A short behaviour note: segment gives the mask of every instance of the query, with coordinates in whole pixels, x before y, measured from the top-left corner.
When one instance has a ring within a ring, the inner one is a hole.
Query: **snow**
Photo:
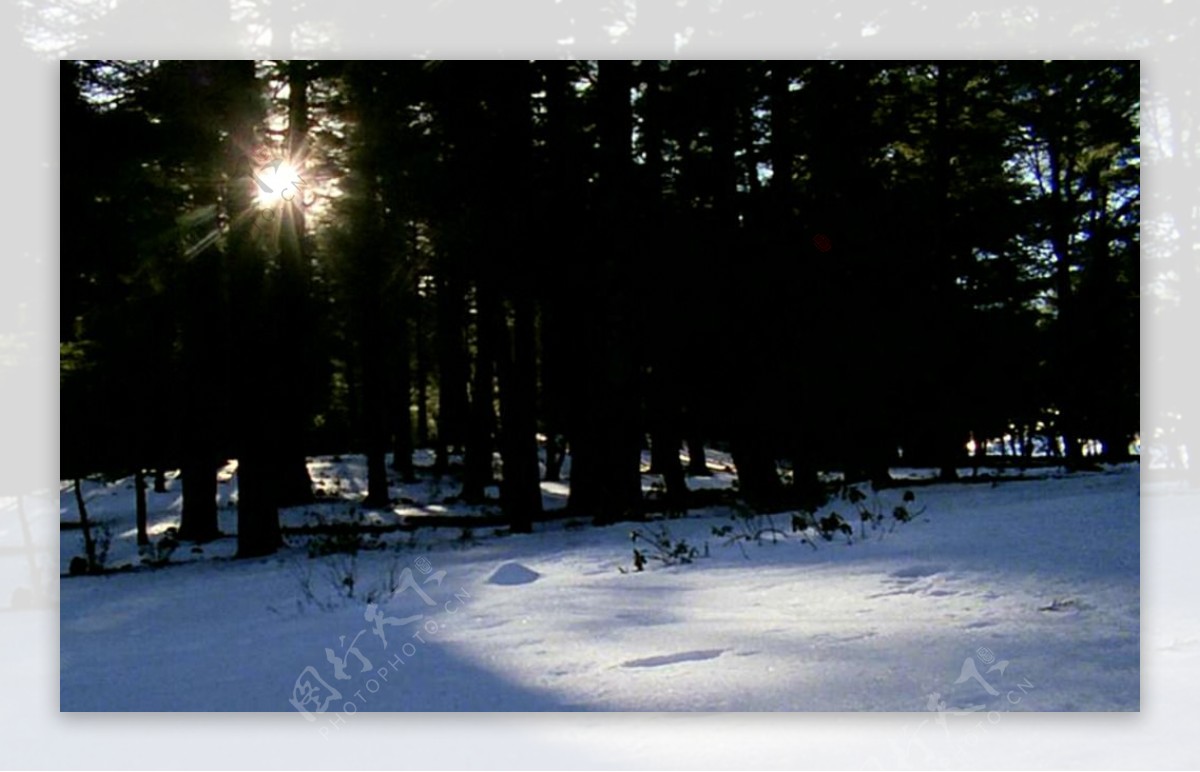
[[[537,572],[518,563],[510,562],[503,565],[495,571],[487,581],[489,584],[507,586],[528,584],[537,580],[541,576]]]
[[[791,538],[734,544],[713,530],[731,523],[729,510],[714,507],[659,524],[703,553],[691,563],[632,569],[632,523],[599,528],[568,520],[540,524],[533,535],[506,535],[505,529],[428,529],[384,535],[381,549],[309,559],[301,536],[288,537],[293,546],[271,558],[231,562],[235,539],[224,538],[193,552],[183,546],[166,567],[61,580],[61,709],[67,711],[293,711],[328,731],[331,718],[375,711],[492,711],[633,710],[676,711],[933,711],[942,723],[966,722],[978,711],[1131,711],[1139,708],[1139,494],[1137,466],[1090,473],[980,485],[925,485],[916,490],[920,518],[860,535],[846,503],[833,502],[856,527],[853,541]],[[84,484],[92,519],[107,524],[112,534],[109,565],[136,562],[129,481]],[[326,482],[344,477],[347,498],[284,511],[284,524],[304,525],[319,508],[324,517],[346,516],[363,487],[361,458],[313,459],[314,476]],[[388,521],[445,495],[442,484],[427,480],[392,491],[412,503],[371,517]],[[152,531],[161,532],[178,520],[178,481],[171,477],[167,494],[150,494]],[[223,531],[235,530],[236,478],[221,483]],[[62,531],[63,567],[81,551],[79,530]],[[72,490],[63,485],[60,514],[64,522],[77,521]],[[902,489],[879,492],[877,505],[887,514],[901,501]],[[298,684],[318,688],[309,703]],[[981,678],[962,678],[971,661]],[[455,504],[455,513],[483,512]]]

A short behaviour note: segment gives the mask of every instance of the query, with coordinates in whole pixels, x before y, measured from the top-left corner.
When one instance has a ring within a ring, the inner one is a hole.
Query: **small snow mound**
[[[937,565],[914,565],[899,569],[890,573],[889,576],[898,579],[919,579],[935,575],[944,572],[947,568]]]
[[[510,586],[528,584],[537,580],[542,575],[514,561],[501,565],[486,582],[490,584]]]

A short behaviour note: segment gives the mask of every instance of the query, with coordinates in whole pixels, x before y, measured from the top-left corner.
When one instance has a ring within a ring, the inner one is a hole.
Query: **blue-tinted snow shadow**
[[[295,580],[277,558],[254,562],[179,566],[170,575],[130,574],[82,578],[66,585],[60,634],[60,710],[66,712],[179,712],[296,712],[290,698],[304,702],[304,690],[296,692],[297,681],[320,687],[320,695],[341,694],[325,708],[343,713],[382,711],[568,711],[585,709],[538,687],[520,684],[457,651],[444,637],[471,613],[472,596],[428,589],[438,608],[390,602],[382,610],[387,617],[405,622],[383,627],[388,646],[374,632],[364,604],[352,603],[328,611],[285,605],[295,601]],[[325,649],[336,651],[348,679],[338,680]],[[278,598],[272,606],[253,599]],[[349,652],[355,646],[363,659]]]
[[[90,648],[96,667],[63,670],[60,683],[60,711],[67,712],[296,712],[298,724],[326,725],[338,715],[351,723],[356,712],[548,712],[585,710],[589,707],[570,703],[548,691],[525,687],[469,660],[444,643],[429,639],[405,647],[409,637],[394,636],[388,651],[373,640],[360,642],[360,648],[370,667],[364,671],[359,660],[349,656],[344,672],[350,680],[338,680],[322,653],[322,645],[336,641],[315,641],[306,651],[277,654],[243,649],[223,636],[191,630],[203,644],[188,651],[160,652],[139,651],[135,645],[114,652],[111,644],[98,641]],[[63,646],[68,659],[85,658],[83,637],[63,634]],[[298,681],[319,687],[317,700],[305,704],[305,690],[295,691]],[[308,722],[290,702],[295,697],[316,721]],[[211,650],[226,651],[214,658]],[[313,638],[307,629],[302,637]]]

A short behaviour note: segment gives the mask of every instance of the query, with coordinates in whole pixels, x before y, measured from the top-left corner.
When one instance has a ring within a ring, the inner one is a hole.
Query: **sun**
[[[265,209],[278,207],[285,203],[299,200],[302,196],[303,179],[290,162],[282,159],[276,159],[257,169],[252,175],[256,188],[255,202],[258,207]]]

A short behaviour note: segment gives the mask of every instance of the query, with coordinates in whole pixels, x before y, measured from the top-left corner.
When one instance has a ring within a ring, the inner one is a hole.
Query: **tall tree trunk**
[[[767,447],[739,433],[731,443],[731,453],[737,472],[740,494],[747,504],[754,509],[766,511],[784,506],[783,490],[775,458]]]
[[[490,289],[481,286],[476,288],[476,304],[475,327],[476,349],[466,441],[462,498],[467,503],[482,503],[486,498],[486,487],[492,484],[493,434],[495,424],[494,343],[495,327],[488,320],[495,319],[494,302]]]
[[[545,473],[543,479],[547,482],[561,482],[563,464],[565,460],[566,449],[561,435],[553,433],[548,430],[545,446]]]
[[[770,64],[769,84],[770,94],[770,154],[772,173],[769,190],[771,201],[771,218],[769,226],[779,245],[788,250],[793,242],[793,180],[794,166],[792,90],[793,64],[777,61]],[[787,444],[791,450],[793,498],[799,503],[814,502],[820,489],[816,459],[813,452],[816,439],[810,412],[815,408],[803,384],[797,391],[790,415],[795,419],[796,433]],[[807,329],[796,330],[792,340],[799,347],[809,342],[806,338]],[[810,319],[802,307],[797,314],[803,328]]]
[[[538,469],[537,412],[536,294],[539,288],[535,263],[545,248],[544,236],[535,230],[533,206],[533,113],[530,95],[535,88],[532,65],[519,61],[495,70],[496,81],[490,88],[496,152],[500,158],[484,182],[497,204],[490,209],[492,229],[509,244],[526,246],[508,250],[502,260],[481,269],[482,278],[498,287],[508,299],[511,314],[500,301],[490,322],[497,332],[496,358],[501,409],[500,436],[503,476],[500,491],[502,509],[514,532],[531,532],[534,519],[542,511]]]
[[[230,272],[226,261],[214,246],[196,255],[185,267],[177,299],[180,310],[179,332],[180,348],[178,386],[181,397],[179,452],[182,501],[179,536],[183,540],[204,543],[220,537],[217,507],[218,429],[220,396],[228,390],[220,378],[223,344],[228,340],[229,308],[224,283]],[[213,206],[217,201],[216,191],[211,192]]]
[[[935,149],[934,200],[935,211],[932,243],[934,270],[933,276],[942,297],[941,303],[948,302],[952,288],[940,286],[951,279],[946,231],[949,222],[950,174],[950,153],[947,140],[948,108],[948,76],[946,63],[938,63],[936,67],[934,145]],[[957,463],[963,443],[956,428],[956,385],[946,365],[934,380],[935,388],[939,390],[934,421],[938,442],[936,450],[939,457],[939,480],[950,481],[957,479]],[[942,312],[933,325],[943,340],[938,347],[944,351],[956,350],[952,341],[953,320],[940,308],[933,308],[934,313]],[[949,362],[949,357],[940,357],[937,361]]]
[[[275,317],[279,362],[290,369],[296,368],[300,384],[313,383],[317,369],[309,345],[314,333],[311,322],[313,313],[309,306],[309,278],[306,221],[303,204],[304,188],[309,182],[301,180],[299,192],[289,201],[283,201],[280,222],[280,269],[276,284],[277,309]],[[309,393],[304,386],[279,390],[280,432],[276,449],[278,506],[284,507],[308,504],[313,500],[313,486],[307,465],[305,429],[309,421]],[[307,154],[309,62],[294,59],[287,64],[289,87],[289,118],[286,151],[287,159],[304,176],[303,160]]]
[[[263,112],[253,61],[226,63],[229,78],[230,138],[228,145],[228,168],[234,170],[229,186],[231,289],[235,348],[235,420],[238,437],[238,558],[251,558],[274,553],[282,544],[278,513],[277,464],[275,453],[281,416],[274,377],[279,353],[273,333],[277,329],[271,313],[263,255],[253,239],[251,218],[244,216],[254,208],[254,181],[239,173],[245,169],[244,154],[255,144],[255,129]]]
[[[711,471],[707,468],[707,463],[703,439],[694,433],[690,433],[686,441],[689,459],[687,469],[687,474],[691,476],[711,476]]]
[[[399,264],[386,307],[391,331],[389,346],[394,375],[393,403],[391,407],[393,440],[392,469],[399,473],[404,482],[411,483],[415,480],[413,467],[412,366],[413,336],[410,322],[413,302],[420,303],[415,290],[412,257],[416,249],[415,227],[410,223],[395,223],[394,227],[406,236],[396,258]],[[393,219],[405,204],[396,189],[398,182],[393,169],[385,178],[385,201]]]
[[[276,475],[272,463],[269,443],[253,440],[243,442],[237,473],[238,487],[238,558],[251,558],[272,554],[283,544],[279,524],[275,486]]]
[[[647,380],[649,394],[648,409],[651,432],[651,472],[663,475],[666,491],[665,504],[669,512],[681,514],[687,509],[688,490],[680,459],[682,409],[681,400],[682,357],[674,331],[674,321],[681,311],[674,277],[677,266],[665,258],[669,251],[663,225],[665,214],[662,197],[664,108],[660,86],[661,62],[645,60],[642,64],[642,78],[646,85],[642,129],[645,152],[645,183],[640,204],[642,241],[639,247],[642,265],[655,267],[649,281],[649,295],[643,297],[642,306],[650,320],[642,326],[654,337],[646,355],[650,370]]]
[[[144,469],[139,468],[135,473],[135,493],[136,497],[135,512],[135,517],[137,536],[137,545],[146,547],[150,542],[148,534],[148,511],[146,494],[147,486],[146,477]]]
[[[413,344],[415,348],[416,360],[417,424],[416,430],[418,447],[429,448],[431,434],[430,427],[428,383],[429,379],[428,346],[426,338],[425,309],[425,302],[418,292],[413,297],[413,317],[414,325]]]
[[[539,330],[542,355],[541,361],[540,400],[546,438],[546,481],[557,481],[561,479],[566,453],[565,436],[571,433],[571,371],[572,353],[569,328],[571,318],[569,276],[558,269],[557,252],[552,248],[535,252],[540,261],[536,269],[543,287]],[[580,134],[573,106],[572,86],[568,82],[567,68],[555,61],[542,66],[545,79],[547,118],[545,161],[549,180],[546,202],[547,209],[545,242],[550,245],[561,243],[577,232],[575,202],[579,200],[579,176],[571,141]]]
[[[467,387],[469,379],[469,366],[465,344],[464,295],[461,282],[452,276],[446,275],[441,277],[436,290],[436,309],[437,319],[436,338],[437,350],[438,402],[435,471],[444,472],[449,468],[448,456],[452,447],[462,452],[468,408]]]
[[[405,482],[414,481],[413,456],[413,426],[411,410],[412,388],[408,319],[405,312],[411,295],[407,286],[398,293],[397,304],[401,310],[392,312],[398,316],[396,334],[392,343],[392,354],[395,359],[395,381],[393,407],[393,450],[392,469],[399,473]]]
[[[368,478],[368,489],[363,506],[374,509],[382,509],[390,506],[390,493],[386,457],[389,433],[388,426],[385,350],[382,339],[382,313],[379,307],[382,301],[376,290],[368,301],[368,312],[364,317],[362,352],[362,370],[363,412],[362,429],[365,434]]]
[[[73,488],[83,534],[87,564],[89,573],[98,569],[95,544],[91,530],[91,524],[81,487],[81,479],[75,478]]]
[[[237,557],[250,558],[273,554],[282,544],[278,513],[278,472],[275,439],[279,428],[278,404],[272,391],[272,342],[268,333],[272,323],[264,317],[270,312],[262,308],[265,278],[253,250],[245,249],[234,279],[235,338],[239,343],[236,365],[240,389],[235,399],[235,420],[238,434],[237,449]]]
[[[651,436],[651,446],[652,464],[663,477],[666,493],[664,502],[668,511],[679,514],[687,510],[688,490],[682,464],[679,455],[680,439],[671,417],[659,417]]]
[[[217,501],[218,486],[216,476],[216,470],[211,458],[205,454],[192,452],[185,460],[181,472],[182,505],[179,538],[183,540],[205,543],[221,536],[218,524]]]
[[[520,293],[513,303],[513,321],[510,345],[501,346],[500,353],[501,441],[503,468],[501,491],[501,507],[514,532],[531,533],[533,520],[542,511],[538,469],[538,451],[536,437],[536,358],[533,316],[534,304],[526,294]],[[503,330],[507,326],[502,323],[497,328]]]
[[[593,309],[580,302],[576,310],[578,324],[588,332],[588,339],[574,342],[584,347],[575,353],[588,367],[583,401],[578,405],[577,428],[572,437],[572,481],[569,505],[575,511],[592,516],[598,525],[639,516],[641,503],[640,470],[641,437],[638,426],[638,359],[635,347],[634,303],[626,287],[631,267],[627,229],[632,152],[631,148],[632,120],[630,100],[632,70],[629,62],[605,61],[600,64],[598,103],[601,150],[601,206],[592,270],[597,272],[598,291]]]
[[[763,509],[777,507],[782,501],[782,484],[777,470],[771,418],[765,412],[761,390],[765,385],[759,353],[764,349],[761,334],[744,317],[733,320],[738,326],[734,367],[738,375],[735,383],[739,392],[734,397],[733,424],[730,430],[731,453],[737,469],[740,492],[750,506]],[[713,203],[717,245],[721,253],[734,255],[738,250],[741,238],[736,197],[737,177],[735,158],[735,136],[739,114],[737,101],[738,83],[733,63],[710,63],[706,76],[711,88],[713,168]]]
[[[1081,458],[1076,437],[1075,394],[1078,371],[1075,364],[1075,325],[1071,271],[1073,263],[1070,244],[1072,228],[1069,193],[1069,170],[1064,162],[1062,149],[1052,140],[1047,147],[1051,174],[1050,239],[1056,260],[1054,279],[1057,315],[1054,347],[1056,356],[1055,381],[1059,413],[1056,420],[1057,431],[1063,436],[1062,460],[1065,466],[1072,468],[1079,465]]]

